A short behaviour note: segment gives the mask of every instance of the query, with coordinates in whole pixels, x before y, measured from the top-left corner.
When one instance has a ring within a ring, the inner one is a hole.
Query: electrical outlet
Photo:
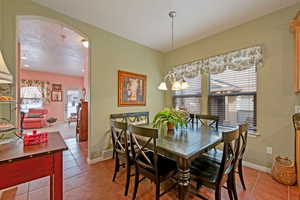
[[[295,105],[295,113],[300,113],[300,105]]]
[[[268,154],[272,154],[272,147],[266,147],[266,153]]]

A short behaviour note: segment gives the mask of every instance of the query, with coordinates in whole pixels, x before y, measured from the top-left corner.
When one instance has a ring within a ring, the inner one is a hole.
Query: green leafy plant
[[[183,111],[179,111],[172,109],[166,108],[162,111],[157,113],[154,118],[153,123],[153,127],[156,128],[166,129],[168,127],[168,123],[169,124],[177,128],[178,128],[178,126],[184,127],[182,126],[187,126],[187,113]]]

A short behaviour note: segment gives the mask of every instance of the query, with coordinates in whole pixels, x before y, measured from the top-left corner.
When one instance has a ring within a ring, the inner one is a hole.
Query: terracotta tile
[[[29,184],[29,191],[32,191],[40,189],[46,187],[50,185],[50,177],[45,177],[43,178],[37,179],[33,181],[32,180]]]
[[[70,168],[64,171],[64,179],[66,179],[80,174],[84,171],[77,166]]]
[[[21,184],[17,186],[17,195],[21,195],[28,192],[28,186],[29,188],[28,183],[23,183],[25,184]]]
[[[298,186],[290,186],[288,187],[289,191],[289,200],[298,200],[300,199],[300,195],[299,188]]]
[[[49,200],[50,198],[50,192],[49,187],[43,187],[43,188],[36,190],[33,191],[29,193],[29,200]]]
[[[255,187],[254,193],[253,194],[256,200],[265,200],[269,199],[276,200],[284,200],[288,199],[288,187],[284,185],[278,183],[274,180],[272,179],[271,175],[265,173],[261,173],[257,184]]]
[[[28,194],[26,192],[25,194],[17,195],[15,198],[15,200],[28,200],[27,197]]]
[[[124,168],[121,168],[114,183],[112,179],[114,167],[114,161],[111,159],[92,165],[88,165],[86,160],[87,154],[87,142],[78,144],[75,139],[68,139],[66,142],[71,150],[64,152],[64,200],[101,200],[105,199],[114,200],[130,200],[132,195],[134,182],[134,176],[131,179],[128,196],[124,197],[125,181],[125,176],[126,172]],[[247,190],[243,190],[238,176],[236,177],[239,200],[289,200],[299,200],[299,189],[295,186],[286,187],[273,180],[269,174],[264,173],[248,168],[244,168],[244,173]],[[45,200],[49,199],[49,183],[46,178],[33,181],[29,184],[30,191],[28,200]],[[154,198],[155,190],[154,184],[147,180],[140,183],[137,196],[137,200],[151,200]],[[18,187],[16,200],[27,200],[27,196],[26,189],[28,189],[28,184],[23,184]],[[214,199],[214,191],[203,186],[199,191],[202,195],[210,199]],[[178,200],[177,190],[173,190],[162,197],[161,200]],[[222,189],[222,200],[229,200],[228,194],[226,189]],[[190,199],[196,200],[196,197],[190,196]],[[161,186],[163,191],[165,186]]]
[[[70,168],[78,166],[76,161],[74,160],[68,160],[70,161],[65,161],[63,162],[63,166],[64,170],[66,170]]]

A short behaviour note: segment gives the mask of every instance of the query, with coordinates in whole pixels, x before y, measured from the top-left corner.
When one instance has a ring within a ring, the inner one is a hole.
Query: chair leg
[[[202,185],[200,181],[197,181],[196,187],[197,191],[199,190]]]
[[[139,179],[139,173],[137,168],[136,166],[135,174],[135,178],[134,189],[133,193],[132,200],[135,200],[136,199],[137,189],[138,191]]]
[[[155,183],[156,185],[156,200],[159,200],[160,196],[160,184],[159,179],[157,183]]]
[[[230,200],[234,200],[233,197],[232,185],[229,179],[227,181],[227,187],[228,193]]]
[[[215,194],[215,200],[221,200],[221,188],[220,185],[217,189],[216,187]]]
[[[130,182],[130,178],[131,172],[130,164],[128,162],[126,165],[127,169],[125,170],[127,170],[126,179],[125,192],[125,196],[127,196]]]
[[[246,188],[244,180],[243,173],[242,160],[240,160],[238,166],[238,172],[240,180],[244,190],[246,190]]]
[[[235,200],[238,200],[238,194],[237,196],[236,186],[235,175],[234,171],[230,174],[229,174],[231,185],[232,192]]]
[[[112,181],[114,182],[118,171],[119,171],[119,160],[118,155],[116,155],[115,162],[115,168],[113,177]]]

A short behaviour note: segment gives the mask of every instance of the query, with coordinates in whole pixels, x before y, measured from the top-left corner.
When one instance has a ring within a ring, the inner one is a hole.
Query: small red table
[[[44,144],[35,145],[31,146],[23,146],[22,140],[20,139],[15,142],[0,145],[0,190],[13,186],[27,182],[43,177],[50,176],[50,200],[63,200],[63,156],[62,151],[67,150],[68,148],[64,141],[59,132],[48,133],[48,142]]]

